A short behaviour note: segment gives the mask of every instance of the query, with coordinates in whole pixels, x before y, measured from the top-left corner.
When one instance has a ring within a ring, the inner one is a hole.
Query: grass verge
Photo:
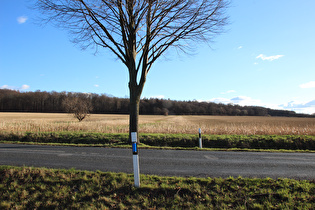
[[[203,148],[207,149],[218,150],[264,151],[268,150],[287,151],[292,151],[315,152],[315,136],[299,135],[219,135],[202,135],[203,144]],[[54,144],[63,144],[83,146],[95,146],[118,147],[129,147],[130,145],[127,134],[96,133],[86,132],[26,132],[18,134],[10,133],[0,133],[0,141],[4,142]],[[141,143],[140,147],[144,148],[173,149],[197,149],[198,143],[198,136],[190,134],[140,134],[139,139]]]
[[[102,172],[98,171],[95,172],[71,170],[61,170],[40,168],[0,166],[0,209],[23,209],[56,208],[60,209],[69,208],[73,209],[90,208],[110,209],[114,208],[121,209],[315,209],[315,182],[306,180],[280,179],[275,180],[269,178],[263,179],[241,178],[194,178],[164,177],[145,175],[141,175],[141,188],[133,188],[133,178],[132,174]]]

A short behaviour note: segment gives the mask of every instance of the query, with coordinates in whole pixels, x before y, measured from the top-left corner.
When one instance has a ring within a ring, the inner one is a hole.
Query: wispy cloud
[[[226,98],[213,98],[209,100],[205,100],[204,102],[210,102],[219,103],[226,104],[231,103],[231,100]],[[199,102],[203,102],[203,100],[199,100]]]
[[[214,98],[207,101],[210,102],[221,103],[226,104],[237,104],[243,106],[264,106],[264,105],[260,100],[256,99],[252,99],[251,97],[245,96],[238,96],[230,99],[226,98]]]
[[[315,88],[315,81],[310,81],[310,82],[302,84],[298,87],[302,88]]]
[[[259,58],[263,60],[266,60],[271,61],[276,60],[284,56],[285,55],[279,55],[267,56],[263,54],[261,54],[257,56],[256,59],[260,59]]]
[[[23,85],[19,88],[22,90],[26,90],[30,88],[30,86],[28,85]]]
[[[257,106],[269,108],[274,109],[285,110],[294,111],[297,113],[311,114],[315,113],[315,100],[309,101],[307,102],[291,101],[285,104],[275,104],[265,103],[258,99],[254,99],[250,97],[246,96],[238,96],[230,99],[228,98],[215,98],[208,100],[206,100],[206,102],[210,102],[228,104],[236,104],[242,106]]]
[[[20,24],[21,24],[25,23],[28,19],[29,18],[25,16],[21,16],[17,18],[17,22]]]
[[[99,87],[99,85],[97,84],[95,84],[94,87]]]
[[[280,105],[281,108],[294,111],[298,113],[302,113],[311,114],[315,113],[315,100],[311,100],[313,101],[303,102],[295,101],[291,101],[286,104],[284,104]]]
[[[234,90],[229,90],[225,92],[221,92],[221,94],[226,94],[233,93],[237,92]]]
[[[17,90],[26,90],[30,88],[30,86],[25,84],[20,87],[5,85],[1,86],[0,89],[4,89]]]
[[[4,85],[0,87],[0,89],[10,89],[10,87],[8,85]]]
[[[260,100],[256,99],[252,99],[251,97],[245,96],[239,96],[235,97],[229,100],[234,104],[236,104],[244,106],[248,105],[249,107],[249,105],[258,106],[262,106],[262,102]]]
[[[244,46],[240,46],[236,49],[242,49],[243,47]]]

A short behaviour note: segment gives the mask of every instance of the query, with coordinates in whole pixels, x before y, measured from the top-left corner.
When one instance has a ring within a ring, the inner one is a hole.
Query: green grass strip
[[[133,188],[133,175],[121,173],[79,171],[74,169],[68,170],[22,167],[0,166],[0,209],[96,209],[210,209],[315,209],[315,182],[306,180],[280,179],[233,178],[194,178],[164,177],[145,175],[141,175],[141,188]]]
[[[269,150],[300,151],[315,151],[315,136],[297,135],[202,135],[203,144],[203,148],[207,148],[225,150],[238,150],[242,151],[251,150]],[[22,134],[4,133],[0,133],[0,141],[24,143],[62,144],[75,145],[117,147],[126,147],[130,146],[128,134],[89,133],[87,132],[27,132]],[[161,149],[165,148],[182,149],[196,149],[198,146],[198,135],[186,134],[139,134],[139,139],[143,148],[157,148]]]

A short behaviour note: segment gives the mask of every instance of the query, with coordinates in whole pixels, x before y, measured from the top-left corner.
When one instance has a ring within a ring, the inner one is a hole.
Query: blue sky
[[[153,97],[177,100],[188,100],[209,101],[221,103],[231,103],[243,105],[254,105],[280,109],[294,110],[299,113],[315,113],[315,23],[315,0],[232,0],[231,6],[228,10],[230,22],[225,33],[216,37],[210,47],[200,45],[194,56],[170,52],[156,62],[148,75],[142,97],[148,98]],[[71,38],[66,31],[49,25],[39,26],[34,20],[38,14],[27,7],[34,0],[0,0],[0,88],[13,89],[23,91],[65,91],[103,93],[119,97],[129,97],[127,68],[107,50],[102,48],[96,55],[93,49],[82,51],[70,41]]]

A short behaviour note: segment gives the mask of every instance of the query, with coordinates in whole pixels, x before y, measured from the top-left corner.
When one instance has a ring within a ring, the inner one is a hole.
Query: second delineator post
[[[202,148],[202,141],[201,132],[201,128],[199,128],[199,148]]]

